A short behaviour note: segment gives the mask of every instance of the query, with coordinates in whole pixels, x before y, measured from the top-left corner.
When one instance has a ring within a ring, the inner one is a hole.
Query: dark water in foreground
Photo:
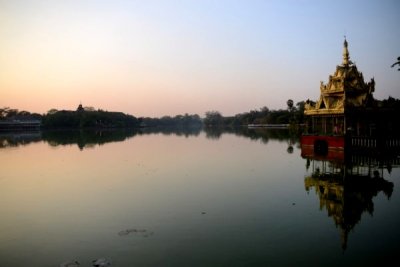
[[[372,266],[383,265],[390,259],[397,260],[400,245],[400,170],[398,165],[391,163],[388,171],[386,167],[368,166],[368,160],[352,168],[359,173],[370,173],[384,178],[384,182],[369,182],[368,178],[359,179],[345,185],[333,176],[325,177],[320,172],[340,170],[340,164],[301,157],[299,138],[289,137],[285,131],[265,131],[238,133],[169,131],[162,133],[102,132],[93,133],[71,132],[8,134],[0,134],[0,266],[8,267],[37,266],[57,266],[69,260],[76,260],[83,266],[92,266],[92,260],[100,258],[110,259],[112,266]]]

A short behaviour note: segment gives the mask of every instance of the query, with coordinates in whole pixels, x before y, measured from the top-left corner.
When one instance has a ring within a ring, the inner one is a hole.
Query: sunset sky
[[[174,115],[188,113],[203,116],[206,111],[217,110],[227,116],[266,106],[271,109],[285,108],[287,99],[292,98],[295,103],[307,99],[316,100],[319,96],[320,81],[326,82],[342,59],[343,42],[345,34],[349,44],[350,57],[368,81],[374,76],[376,83],[375,99],[383,99],[389,96],[400,98],[400,71],[390,67],[400,55],[400,1],[380,0],[373,1],[311,0],[276,1],[246,0],[140,0],[136,1],[68,0],[0,0],[0,107],[9,107],[33,112],[44,113],[53,108],[62,109],[75,109],[80,104],[111,111],[120,111],[137,116],[153,116]]]

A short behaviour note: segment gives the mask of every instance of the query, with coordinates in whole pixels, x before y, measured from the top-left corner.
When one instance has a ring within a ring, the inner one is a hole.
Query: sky
[[[92,0],[0,0],[0,107],[9,107],[32,112],[45,113],[52,108],[74,110],[79,104],[109,111],[120,111],[136,116],[158,117],[188,113],[203,116],[206,111],[216,110],[227,116],[262,108],[277,109],[286,108],[286,101],[291,98],[296,103],[307,99],[318,100],[320,80],[326,83],[342,60],[344,35],[349,43],[350,58],[368,81],[374,77],[376,84],[374,95],[376,99],[400,98],[400,71],[391,67],[400,55],[400,0],[346,0],[292,0],[213,0]]]

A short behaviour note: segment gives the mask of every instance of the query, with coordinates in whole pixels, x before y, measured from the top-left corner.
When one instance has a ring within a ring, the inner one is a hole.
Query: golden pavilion
[[[360,131],[360,127],[366,127],[365,125],[362,126],[358,120],[358,124],[351,121],[347,115],[358,110],[366,110],[373,107],[374,103],[373,93],[375,89],[375,82],[373,77],[369,82],[365,82],[362,72],[358,71],[357,67],[350,59],[347,40],[345,38],[343,50],[343,59],[342,64],[337,66],[334,74],[329,76],[329,81],[325,85],[321,80],[320,89],[320,98],[315,102],[308,100],[306,101],[304,114],[309,118],[307,125],[307,129],[308,133],[341,135],[345,134],[348,129],[352,129]],[[368,125],[367,127],[375,127],[372,125]]]

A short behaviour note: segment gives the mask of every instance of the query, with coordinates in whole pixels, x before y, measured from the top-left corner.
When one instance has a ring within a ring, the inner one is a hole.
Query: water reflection
[[[38,142],[42,141],[42,137],[41,132],[37,131],[30,132],[28,131],[26,132],[20,132],[14,133],[10,132],[0,133],[0,149],[3,148],[12,147],[16,147],[20,145],[23,145],[31,143]]]
[[[77,130],[58,130],[46,131],[6,133],[0,133],[0,148],[15,147],[41,141],[47,142],[50,146],[77,145],[80,150],[90,148],[92,148],[97,145],[102,145],[111,142],[122,142],[128,139],[136,136],[156,134],[183,136],[181,137],[198,136],[203,130],[201,127],[159,127],[135,129]],[[231,134],[237,136],[248,138],[255,141],[261,141],[261,143],[267,144],[269,140],[277,140],[288,143],[287,153],[293,153],[293,147],[298,141],[298,137],[286,129],[251,129],[245,127],[236,129],[210,128],[204,129],[207,139],[212,139],[216,140],[220,139],[223,134]]]
[[[301,141],[301,155],[306,161],[306,167],[310,174],[305,177],[304,183],[307,193],[313,189],[319,198],[321,210],[325,209],[330,217],[334,220],[336,227],[340,229],[342,250],[346,250],[348,238],[349,234],[360,221],[363,213],[369,213],[372,217],[374,210],[374,204],[373,200],[381,191],[389,200],[392,195],[394,184],[384,178],[385,174],[390,174],[393,167],[399,167],[400,163],[399,152],[397,148],[356,149],[349,147],[330,147],[322,153],[318,147],[311,147],[306,144],[308,143]]]
[[[190,136],[198,136],[202,129],[198,127],[174,128],[163,127],[165,128],[153,128],[131,129],[112,129],[90,130],[58,130],[44,131],[22,132],[14,132],[0,133],[0,148],[14,147],[26,145],[36,142],[43,141],[47,142],[50,146],[71,145],[76,144],[81,150],[83,149],[92,148],[97,145],[102,145],[111,142],[121,142],[138,135],[160,134],[167,135],[173,135],[189,137]]]
[[[254,128],[249,128],[245,127],[241,128],[222,128],[215,127],[211,128],[206,128],[204,129],[207,138],[216,140],[220,139],[223,134],[233,134],[240,137],[244,137],[248,138],[252,140],[259,141],[266,144],[269,140],[288,141],[292,145],[298,141],[298,137],[296,133],[294,133],[288,129],[276,129]]]
[[[78,144],[79,149],[90,148],[96,145],[102,145],[109,142],[121,142],[136,135],[137,133],[136,131],[128,130],[104,130],[100,131],[43,131],[42,136],[43,140],[47,142],[50,146],[69,145]]]
[[[203,131],[199,129],[162,129],[146,128],[139,131],[44,132],[0,136],[5,149],[0,149],[2,168],[0,175],[1,192],[0,211],[3,216],[0,225],[0,257],[4,266],[74,266],[93,266],[95,259],[111,259],[114,266],[310,266],[310,259],[315,260],[315,265],[341,266],[357,266],[376,265],[377,260],[396,254],[399,240],[399,221],[398,209],[400,202],[397,184],[399,160],[396,154],[373,157],[376,153],[365,151],[345,155],[341,150],[332,151],[320,156],[300,145],[298,138],[286,130],[246,129],[239,131]],[[333,225],[333,221],[343,235],[343,247],[349,246],[343,255],[337,230]],[[370,221],[362,216],[373,213],[375,217]],[[298,179],[305,170],[305,161],[308,167],[308,174]],[[363,251],[375,251],[367,256]],[[323,210],[318,212],[318,201]],[[358,232],[349,234],[356,227]],[[311,193],[307,195],[303,186]]]

